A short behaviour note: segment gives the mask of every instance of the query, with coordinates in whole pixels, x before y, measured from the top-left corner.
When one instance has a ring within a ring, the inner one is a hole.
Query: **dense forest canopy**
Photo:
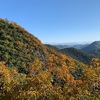
[[[14,22],[9,22],[8,20],[0,19],[0,99],[3,100],[99,100],[100,98],[100,59],[98,58],[91,58],[90,63],[90,65],[87,65],[61,53],[60,51],[52,47],[43,45],[39,39],[38,41],[38,39],[23,28]]]

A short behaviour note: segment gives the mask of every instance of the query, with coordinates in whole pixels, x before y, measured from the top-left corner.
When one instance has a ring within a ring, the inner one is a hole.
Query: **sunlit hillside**
[[[87,65],[81,62],[61,53],[58,49],[54,48],[51,46],[46,46],[41,43],[42,42],[23,28],[14,22],[11,22],[7,20],[0,19],[0,99],[3,100],[99,100],[100,98],[100,62],[99,58],[91,58],[90,61],[90,65]]]

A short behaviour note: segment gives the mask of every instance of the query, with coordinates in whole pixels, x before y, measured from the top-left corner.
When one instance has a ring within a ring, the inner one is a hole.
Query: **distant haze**
[[[58,42],[58,43],[49,43],[49,42],[43,44],[51,44],[51,45],[84,45],[84,44],[89,44],[93,42],[65,42],[65,43],[60,43]],[[94,42],[94,41],[93,41]]]

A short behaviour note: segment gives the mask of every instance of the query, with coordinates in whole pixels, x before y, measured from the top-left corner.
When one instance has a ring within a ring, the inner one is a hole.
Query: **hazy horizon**
[[[80,45],[83,44],[81,45],[87,44],[89,44],[95,41],[90,41],[88,42],[64,42],[66,43],[58,42],[60,43],[54,42],[56,43],[52,42],[51,43],[47,42],[46,42],[42,44],[46,44],[57,45]]]

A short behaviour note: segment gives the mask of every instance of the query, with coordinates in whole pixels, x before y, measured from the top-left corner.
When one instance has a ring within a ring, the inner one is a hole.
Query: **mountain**
[[[100,58],[100,41],[96,41],[92,43],[86,47],[82,49],[82,51],[86,52],[96,58]]]
[[[61,52],[67,55],[68,56],[72,57],[73,58],[86,64],[89,64],[92,58],[96,56],[94,56],[89,54],[82,51],[78,49],[72,48],[64,48],[66,49],[61,49]]]
[[[54,47],[49,45],[45,45],[37,38],[33,35],[31,34],[19,25],[14,22],[11,22],[7,20],[1,19],[0,20],[0,100],[82,100],[86,99],[87,100],[93,100],[91,99],[99,100],[100,98],[100,94],[99,89],[100,85],[99,82],[100,76],[99,78],[100,68],[100,59],[94,57],[91,61],[91,65],[87,65],[66,55],[61,53],[58,49]]]
[[[82,49],[83,51],[88,52],[93,51],[100,50],[100,41],[96,41],[94,42]]]

